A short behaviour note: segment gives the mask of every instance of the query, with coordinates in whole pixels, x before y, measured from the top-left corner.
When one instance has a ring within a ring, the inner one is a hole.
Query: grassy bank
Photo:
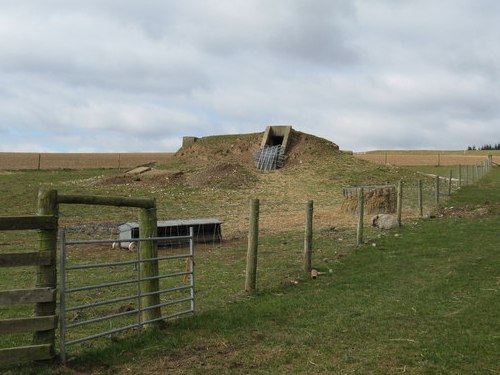
[[[317,237],[314,265],[326,273],[316,280],[311,280],[297,271],[299,263],[289,261],[300,251],[301,233],[262,238],[259,262],[258,296],[248,297],[241,294],[244,244],[236,245],[228,254],[217,251],[200,255],[199,268],[199,313],[195,316],[170,322],[166,328],[137,337],[118,337],[91,347],[66,367],[21,367],[9,370],[12,374],[27,373],[86,374],[146,374],[161,373],[184,374],[267,374],[271,373],[316,374],[499,374],[498,354],[500,350],[499,311],[500,255],[498,248],[500,185],[500,169],[495,169],[477,185],[464,187],[447,202],[448,206],[463,208],[466,215],[409,221],[399,230],[382,234],[359,248],[352,247],[344,256],[338,256],[339,245],[326,235]],[[272,268],[281,264],[282,269],[273,277]],[[478,214],[475,210],[479,207],[488,209]]]

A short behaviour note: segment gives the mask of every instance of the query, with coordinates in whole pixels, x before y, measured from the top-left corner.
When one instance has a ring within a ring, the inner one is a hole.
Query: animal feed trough
[[[222,221],[215,219],[193,219],[189,220],[181,220],[157,221],[157,237],[166,237],[188,236],[190,227],[193,227],[194,235],[194,241],[197,243],[220,243],[222,239],[221,227]],[[136,244],[132,239],[140,238],[139,229],[139,224],[136,222],[128,222],[119,226],[119,242],[121,247],[133,250]],[[163,241],[159,240],[158,247],[167,247],[175,245],[179,246],[183,243],[176,243],[169,240]]]
[[[356,213],[358,209],[357,190],[363,187],[364,193],[364,209],[367,214],[390,213],[396,212],[397,198],[396,189],[396,185],[384,185],[382,186],[370,186],[348,187],[344,188],[343,191],[344,200],[341,208],[343,212],[350,213]]]

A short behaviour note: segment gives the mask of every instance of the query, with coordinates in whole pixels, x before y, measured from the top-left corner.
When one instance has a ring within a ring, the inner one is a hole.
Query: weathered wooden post
[[[364,189],[362,188],[358,188],[357,195],[358,220],[357,231],[357,245],[360,246],[363,242],[363,238],[364,210]]]
[[[400,180],[398,184],[397,199],[397,220],[400,227],[402,224],[402,203],[403,195],[402,180]]]
[[[48,288],[57,289],[57,269],[56,265],[57,251],[57,241],[58,229],[56,220],[56,227],[52,229],[44,229],[39,231],[39,249],[41,257],[48,254],[50,260],[49,265],[40,265],[37,272],[36,285],[37,288]],[[38,193],[38,204],[37,215],[50,215],[58,217],[59,207],[57,197],[57,190],[46,190],[40,189]],[[55,329],[49,329],[51,330],[35,331],[33,337],[33,342],[35,345],[42,344],[47,344],[51,345],[50,355],[55,357]],[[35,316],[47,316],[56,315],[56,300],[49,302],[40,302],[35,305]]]
[[[140,284],[140,293],[145,296],[141,297],[142,316],[142,320],[146,325],[153,326],[161,325],[160,319],[161,315],[160,298],[159,293],[159,280],[155,277],[159,275],[158,255],[157,240],[148,240],[146,241],[141,241],[139,249],[140,253],[140,275],[143,280]],[[150,238],[157,237],[157,220],[156,207],[151,208],[144,208],[140,209],[139,220],[139,234],[141,238]]]
[[[458,187],[460,188],[462,185],[462,167],[460,164],[458,167]]]
[[[424,216],[423,215],[423,195],[422,184],[422,180],[419,179],[417,182],[417,200],[419,211],[420,217]]]
[[[258,246],[259,220],[259,199],[253,199],[250,203],[250,216],[249,223],[248,244],[247,255],[246,274],[245,291],[249,294],[254,294],[256,291],[257,258]]]
[[[466,165],[465,168],[465,185],[469,185],[470,181],[469,180],[469,165]]]
[[[440,177],[438,174],[435,179],[435,204],[437,208],[439,206],[440,192]]]
[[[453,170],[450,169],[449,173],[448,184],[448,196],[451,196],[452,188],[452,182],[453,174]]]
[[[311,272],[312,266],[312,253],[313,231],[313,201],[311,200],[306,203],[306,223],[305,227],[304,250],[304,259],[303,270],[308,273]]]

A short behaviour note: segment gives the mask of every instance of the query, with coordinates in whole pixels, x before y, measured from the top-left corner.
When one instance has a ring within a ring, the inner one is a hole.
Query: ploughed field
[[[445,166],[468,165],[478,165],[487,160],[488,155],[492,155],[494,163],[500,164],[500,154],[499,150],[485,151],[416,151],[374,151],[363,153],[355,153],[354,155],[358,158],[369,161],[382,164],[387,164],[403,166]]]
[[[165,163],[169,161],[173,158],[174,153],[26,153],[0,152],[0,170],[21,170],[54,169],[76,169],[99,168],[131,168],[138,165],[153,163]]]

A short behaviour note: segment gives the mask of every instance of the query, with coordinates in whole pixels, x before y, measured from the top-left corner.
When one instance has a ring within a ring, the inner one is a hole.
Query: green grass
[[[355,238],[353,229],[341,227],[331,232],[316,227],[313,265],[325,274],[312,281],[300,271],[303,235],[299,230],[262,235],[259,252],[257,296],[247,297],[243,293],[246,244],[244,240],[231,242],[219,247],[200,248],[197,254],[197,312],[195,316],[169,322],[166,328],[137,337],[133,334],[95,341],[80,348],[69,348],[77,358],[66,366],[20,366],[5,370],[13,374],[139,373],[207,374],[270,373],[318,374],[341,373],[374,374],[499,374],[500,368],[497,356],[500,351],[499,312],[500,255],[497,243],[500,217],[494,209],[491,215],[483,217],[407,220],[404,227],[395,232],[379,233],[367,227],[368,244],[355,248]],[[500,201],[500,169],[495,169],[477,185],[464,187],[445,204],[456,206],[485,205],[497,208]],[[113,253],[103,251],[102,259],[108,259]],[[7,282],[3,272],[0,278]]]

